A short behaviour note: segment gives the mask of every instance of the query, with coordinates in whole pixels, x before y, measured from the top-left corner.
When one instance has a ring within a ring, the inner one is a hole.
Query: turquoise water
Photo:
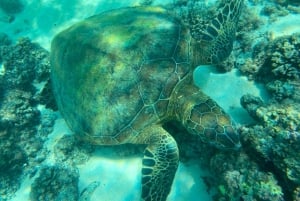
[[[50,64],[49,59],[51,42],[55,35],[73,24],[93,15],[113,9],[144,5],[161,5],[184,20],[191,9],[199,13],[203,19],[208,20],[215,13],[214,9],[219,1],[148,1],[128,0],[124,1],[78,0],[59,1],[55,0],[0,0],[0,200],[47,200],[136,201],[140,200],[142,159],[145,146],[122,145],[118,146],[97,146],[77,140],[57,109],[50,84]],[[179,165],[167,201],[256,200],[291,200],[295,201],[300,200],[300,130],[299,125],[300,77],[300,4],[296,1],[259,1],[247,0],[238,24],[236,37],[230,57],[220,65],[212,66],[199,66],[194,73],[195,84],[206,94],[218,103],[231,117],[236,124],[242,146],[238,151],[220,150],[199,141],[196,137],[187,135],[187,131],[173,122],[164,125],[165,130],[172,134],[177,142],[180,156]]]

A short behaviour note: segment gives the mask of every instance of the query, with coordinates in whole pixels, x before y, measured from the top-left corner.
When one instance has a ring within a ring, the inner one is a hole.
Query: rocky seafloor
[[[242,150],[236,152],[219,150],[202,143],[198,140],[184,134],[185,130],[170,122],[164,127],[174,135],[179,145],[181,159],[183,163],[196,158],[200,159],[201,166],[214,175],[203,178],[206,183],[208,193],[214,189],[213,200],[224,201],[300,201],[300,195],[300,61],[300,32],[278,37],[274,37],[272,33],[267,30],[257,33],[266,23],[273,22],[290,13],[300,14],[300,2],[290,0],[274,0],[266,2],[258,0],[249,0],[246,7],[239,25],[239,30],[233,52],[229,59],[218,66],[223,71],[227,71],[233,68],[239,69],[240,74],[257,83],[263,84],[269,93],[270,97],[267,101],[248,93],[241,97],[241,104],[256,121],[248,125],[238,125],[242,144]],[[49,52],[36,43],[27,38],[21,38],[17,41],[12,41],[6,33],[0,33],[0,60],[2,67],[0,71],[0,200],[11,200],[20,187],[22,179],[26,177],[35,178],[31,186],[30,199],[34,201],[53,200],[88,200],[90,196],[97,187],[98,183],[92,183],[81,192],[78,188],[79,175],[77,166],[86,162],[93,151],[101,148],[90,145],[80,141],[71,135],[66,135],[55,144],[54,152],[50,153],[46,142],[53,129],[54,123],[59,115],[52,96],[49,81],[50,66],[49,59]],[[138,155],[142,153],[142,147],[121,146],[115,149],[119,156],[128,155]],[[185,17],[193,1],[177,1],[172,7],[179,14]],[[22,5],[14,10],[16,5],[9,5],[9,1],[1,1],[0,6],[7,10],[8,16],[17,17],[17,13],[22,11]],[[253,8],[261,6],[259,15],[253,12]],[[153,1],[145,1],[146,5]],[[212,9],[205,12],[214,12]],[[11,1],[17,3],[20,1]]]

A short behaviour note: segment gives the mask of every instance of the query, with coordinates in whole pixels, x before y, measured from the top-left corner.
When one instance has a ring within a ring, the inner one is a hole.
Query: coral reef
[[[289,14],[289,12],[285,7],[275,4],[268,4],[264,6],[261,12],[264,15],[268,16],[271,22],[276,21],[278,18],[279,17],[285,16]]]
[[[174,137],[178,143],[178,145],[180,152],[180,160],[183,162],[193,159],[197,159],[201,165],[201,169],[205,169],[212,174],[203,178],[207,186],[209,192],[214,195],[213,200],[218,201],[241,201],[239,200],[250,201],[256,200],[259,201],[284,201],[284,193],[277,179],[272,172],[266,170],[262,170],[258,163],[249,157],[243,149],[238,151],[234,150],[218,150],[208,145],[203,143],[195,136],[184,135],[186,131],[184,129],[174,122],[170,122],[165,127]]]
[[[272,42],[270,47],[268,47],[267,57],[263,65],[261,71],[263,77],[267,74],[270,74],[276,78],[287,79],[292,79],[299,78],[300,72],[300,55],[299,51],[300,45],[300,34],[296,34],[290,36],[278,38]]]
[[[292,34],[294,35],[280,37],[269,43],[265,44],[258,44],[254,50],[253,59],[255,64],[259,66],[259,70],[255,72],[256,79],[260,81],[264,81],[265,80],[270,81],[276,79],[280,79],[285,80],[290,79],[294,79],[299,77],[300,63],[299,51],[300,45],[300,34]]]
[[[252,34],[252,32],[259,28],[264,22],[250,10],[246,8],[247,15],[242,15],[240,26],[241,30],[237,35],[237,42],[232,55],[235,57],[234,62],[230,59],[222,64],[221,69],[227,66],[235,66],[239,68],[240,72],[247,75],[249,79],[263,83],[272,96],[270,103],[265,103],[260,99],[249,94],[241,97],[241,104],[257,122],[257,124],[240,127],[241,137],[243,147],[240,153],[225,152],[219,152],[197,142],[197,139],[187,139],[184,134],[178,136],[176,133],[184,133],[183,130],[174,129],[176,125],[166,126],[175,137],[180,149],[181,160],[184,161],[196,157],[201,159],[201,161],[210,161],[210,165],[208,169],[213,172],[214,178],[206,178],[207,184],[212,188],[218,188],[213,200],[259,200],[263,201],[270,200],[292,200],[299,196],[300,161],[299,154],[299,135],[300,107],[297,98],[299,99],[299,80],[300,64],[299,60],[300,38],[300,34],[296,34],[279,38],[274,40],[266,34],[262,36]],[[277,17],[286,15],[288,11],[282,7],[278,8],[274,4],[267,2],[259,2],[264,4],[263,13],[269,8],[277,8],[273,21]],[[253,41],[254,37],[258,42],[253,48]],[[248,23],[253,24],[248,27]],[[201,164],[205,167],[205,162]]]
[[[300,103],[294,102],[287,102],[279,104],[275,103],[262,105],[251,106],[251,102],[247,102],[245,101],[243,105],[249,112],[250,115],[259,120],[259,124],[253,126],[243,127],[241,129],[242,138],[246,147],[249,151],[249,155],[257,158],[258,153],[262,159],[261,163],[267,163],[280,179],[286,191],[292,194],[292,191],[296,189],[296,187],[300,185],[300,154],[299,156],[300,148],[300,129],[299,125],[300,119]],[[258,98],[252,97],[253,100]]]
[[[30,197],[32,201],[50,201],[48,200],[59,201],[63,200],[66,201],[71,201],[78,200],[78,184],[79,174],[77,170],[69,167],[65,167],[57,165],[55,166],[46,166],[41,168],[38,176],[35,180],[31,186],[31,190]]]
[[[274,2],[281,5],[285,5],[286,6],[290,4],[295,5],[300,5],[300,2],[296,0],[271,0]]]
[[[226,72],[227,72],[231,71],[234,67],[234,56],[231,54],[226,60],[220,63],[215,65],[217,71],[221,73]]]
[[[52,131],[55,115],[46,111],[41,113],[38,107],[39,101],[35,98],[41,92],[34,86],[46,81],[49,74],[48,52],[36,44],[32,43],[27,39],[21,39],[16,45],[12,45],[8,42],[2,43],[0,47],[0,57],[3,64],[3,69],[0,75],[0,87],[1,91],[0,96],[0,137],[1,147],[0,145],[1,158],[7,160],[1,160],[0,167],[1,171],[0,178],[0,195],[2,200],[9,200],[13,194],[17,189],[19,185],[21,175],[28,173],[34,174],[37,165],[46,158],[46,150],[43,150],[43,142],[47,139],[47,135]],[[3,41],[9,41],[8,38]]]
[[[49,58],[49,53],[37,44],[31,43],[28,38],[23,38],[19,40],[17,45],[5,46],[0,46],[0,55],[2,59],[5,70],[5,78],[7,81],[7,89],[11,89],[16,88],[21,89],[25,91],[30,91],[35,92],[36,90],[34,86],[35,83],[39,83],[45,81],[49,78],[50,67]]]
[[[268,83],[267,82],[266,89],[274,96],[272,97],[279,101],[288,98],[293,98],[295,95],[296,88],[293,84],[288,81],[286,82],[278,80],[274,80],[276,81],[272,81]]]
[[[210,161],[210,166],[211,170],[215,173],[216,177],[215,179],[217,187],[217,193],[214,197],[214,200],[219,201],[238,201],[242,200],[247,201],[251,201],[255,200],[260,201],[283,201],[284,199],[282,190],[274,176],[271,172],[262,171],[258,165],[254,162],[243,152],[235,154],[223,153],[220,152],[212,157]]]
[[[261,2],[259,3],[263,5],[261,12],[262,15],[268,16],[268,21],[271,22],[277,21],[280,17],[286,16],[290,14],[290,13],[299,14],[300,12],[300,10],[299,5],[300,5],[299,1],[295,0],[274,0],[270,1]]]
[[[4,140],[2,135],[0,138],[0,176],[1,181],[0,182],[0,196],[1,200],[5,200],[11,197],[6,194],[10,192],[16,191],[16,190],[18,186],[15,180],[17,180],[21,173],[24,166],[27,162],[27,158],[23,150],[18,146],[6,139],[5,138]],[[2,122],[1,124],[0,122],[1,126],[3,126]],[[2,133],[2,127],[1,129],[1,135]]]
[[[247,110],[250,115],[251,116],[255,119],[257,119],[256,113],[256,109],[264,104],[262,100],[260,98],[252,96],[251,94],[247,94],[243,96],[242,95],[240,102],[243,107]]]
[[[294,34],[292,35],[280,37],[268,43],[262,42],[258,44],[254,48],[253,53],[253,57],[245,61],[244,64],[239,67],[239,70],[250,78],[265,84],[272,97],[278,101],[281,101],[287,98],[293,99],[300,94],[296,92],[299,90],[300,62],[300,34]]]
[[[0,168],[2,173],[0,176],[0,184],[8,188],[1,188],[0,195],[4,197],[11,194],[18,186],[18,178],[21,174],[24,168],[28,165],[29,161],[33,160],[32,156],[38,153],[37,151],[42,147],[40,140],[36,135],[36,127],[40,122],[40,115],[38,110],[32,104],[33,100],[32,98],[33,94],[29,92],[25,92],[17,89],[5,92],[5,93],[1,99],[0,114],[0,124],[1,154],[6,160],[1,163]],[[4,184],[10,183],[9,187]]]
[[[255,13],[255,9],[251,7],[246,6],[244,9],[242,15],[241,13],[241,18],[238,25],[238,30],[239,30],[236,35],[236,43],[238,43],[238,47],[231,53],[236,54],[235,59],[235,60],[239,58],[237,57],[240,53],[241,52],[245,54],[249,54],[249,53],[252,49],[253,43],[253,39],[257,37],[258,37],[255,32],[257,30],[264,24],[263,20]],[[238,52],[237,49],[241,49]],[[251,34],[248,33],[252,32],[251,33]]]
[[[241,104],[256,121],[258,122],[252,125],[242,126],[240,130],[243,147],[242,153],[245,153],[247,157],[243,159],[246,164],[252,164],[245,173],[245,167],[242,166],[238,169],[239,164],[234,161],[232,163],[233,170],[223,174],[220,179],[224,183],[219,188],[219,192],[223,192],[225,197],[224,200],[231,200],[231,198],[225,196],[225,194],[239,197],[243,200],[296,200],[299,195],[300,161],[299,153],[300,151],[300,142],[299,125],[300,119],[299,88],[300,84],[299,80],[300,72],[300,33],[291,35],[281,37],[274,39],[269,35],[266,34],[258,40],[258,43],[240,52],[245,59],[237,60],[236,65],[243,74],[247,75],[249,79],[262,83],[271,95],[271,99],[265,103],[259,98],[255,97],[250,94],[244,95],[241,99]],[[271,2],[260,2],[265,6],[262,10],[263,14],[270,16],[270,20],[276,20],[276,18],[287,14],[291,8],[287,0],[277,5]],[[254,35],[245,32],[237,36],[242,36],[242,40],[248,37],[253,40]],[[247,56],[247,51],[251,52],[252,56]],[[248,197],[250,192],[255,192],[252,196]],[[269,192],[269,195],[263,195],[263,192]],[[239,182],[234,185],[234,179]],[[241,183],[246,183],[251,185],[241,185]],[[232,185],[236,187],[235,190]]]
[[[66,163],[70,165],[79,164],[86,162],[89,158],[89,155],[94,151],[94,147],[86,142],[78,140],[74,135],[64,135],[56,144],[54,148],[55,156],[59,162],[64,163]]]
[[[300,96],[300,33],[275,39],[270,38],[263,40],[252,49],[253,35],[248,33],[262,26],[262,22],[250,9],[246,9],[240,23],[240,27],[233,54],[235,58],[241,54],[249,54],[250,50],[254,54],[246,60],[232,58],[219,65],[219,69],[227,71],[236,66],[251,79],[264,83],[273,98],[270,103],[265,103],[261,100],[248,94],[241,98],[241,104],[257,122],[255,125],[242,126],[239,130],[243,146],[241,151],[219,151],[201,142],[196,138],[184,134],[185,130],[179,127],[172,121],[164,128],[174,135],[180,149],[180,158],[182,162],[196,158],[200,160],[202,168],[209,170],[212,174],[205,179],[209,190],[216,189],[214,200],[223,201],[253,201],[267,201],[300,200],[300,130],[299,126],[300,118],[300,105],[298,101]],[[77,184],[79,176],[74,166],[86,162],[95,147],[77,140],[74,136],[67,135],[60,139],[54,147],[54,155],[57,163],[53,165],[40,166],[47,156],[48,150],[45,150],[44,143],[51,132],[56,117],[52,110],[44,109],[42,113],[39,105],[44,105],[53,110],[57,109],[50,89],[49,74],[49,57],[48,52],[28,39],[22,39],[14,46],[6,34],[0,32],[0,61],[4,67],[0,73],[0,200],[10,200],[18,188],[21,175],[28,174],[36,179],[32,185],[31,200],[87,200],[100,183],[92,182],[79,196]],[[274,20],[280,16],[286,15],[288,11],[297,12],[298,1],[286,0],[272,0],[279,6],[269,2],[264,3],[263,14],[269,16]],[[191,8],[191,1],[185,0],[179,0],[175,2],[176,12],[188,21],[188,12],[203,10],[203,6],[198,0]],[[143,147],[138,147],[123,145],[114,148],[116,157],[120,157],[128,155],[141,155]],[[7,14],[12,15],[22,11],[23,5],[18,8],[19,0],[5,0],[0,2],[0,6]],[[211,8],[199,13],[209,16],[213,15],[215,9]],[[105,151],[106,147],[98,147],[97,150]],[[144,4],[151,4],[153,1],[145,0]],[[254,4],[261,0],[252,0]]]

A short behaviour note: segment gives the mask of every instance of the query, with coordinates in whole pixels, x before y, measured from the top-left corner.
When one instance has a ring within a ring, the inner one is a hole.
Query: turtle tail
[[[226,0],[223,6],[212,19],[208,21],[204,21],[200,19],[196,20],[194,19],[190,21],[190,29],[192,38],[194,38],[196,42],[198,47],[196,47],[199,52],[200,60],[200,64],[216,64],[221,62],[227,58],[230,54],[232,50],[233,44],[234,39],[235,41],[235,35],[237,27],[237,23],[239,19],[243,5],[243,0]]]

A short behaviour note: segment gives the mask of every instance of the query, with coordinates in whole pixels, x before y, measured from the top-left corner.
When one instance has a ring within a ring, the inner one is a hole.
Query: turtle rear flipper
[[[207,22],[201,20],[197,20],[193,19],[190,23],[190,28],[192,37],[196,40],[196,44],[200,50],[200,59],[199,63],[204,64],[216,64],[221,62],[227,58],[232,51],[233,41],[235,40],[235,36],[237,25],[238,20],[243,6],[243,0],[227,0],[224,6],[219,11],[214,18]]]
[[[160,126],[155,125],[145,129],[139,137],[138,135],[135,143],[142,144],[148,144],[144,154],[142,170],[142,200],[147,201],[151,201],[166,200],[171,188],[176,171],[178,166],[179,160],[179,154],[177,144],[171,135]]]

